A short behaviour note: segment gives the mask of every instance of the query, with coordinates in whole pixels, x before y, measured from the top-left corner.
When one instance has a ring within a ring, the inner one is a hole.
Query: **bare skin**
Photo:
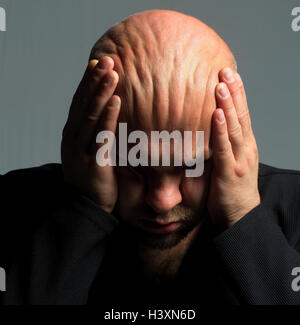
[[[213,222],[222,230],[227,229],[260,203],[260,199],[257,185],[258,163],[257,147],[252,130],[245,92],[241,78],[236,72],[234,57],[225,42],[206,25],[192,17],[170,11],[154,10],[131,16],[114,27],[95,45],[85,76],[74,97],[62,142],[62,160],[65,180],[78,188],[108,213],[116,211],[121,220],[136,229],[143,230],[143,219],[183,223],[184,219],[198,222],[178,243],[174,234],[169,235],[159,242],[146,244],[137,242],[142,271],[146,277],[156,282],[163,278],[174,278],[187,251],[191,246],[204,219],[204,210],[206,206]],[[205,142],[205,156],[206,162],[204,175],[196,179],[186,178],[182,170],[159,167],[154,169],[148,168],[142,172],[126,168],[98,167],[95,157],[98,147],[95,142],[96,134],[102,130],[116,131],[118,121],[128,122],[129,130],[204,130],[206,135]],[[103,76],[113,79],[111,86],[103,87]],[[105,68],[100,70],[94,65],[99,61]],[[220,88],[229,90],[225,96],[220,94]],[[111,104],[114,99],[118,102],[114,108]],[[233,73],[231,78],[226,75],[229,70]]]

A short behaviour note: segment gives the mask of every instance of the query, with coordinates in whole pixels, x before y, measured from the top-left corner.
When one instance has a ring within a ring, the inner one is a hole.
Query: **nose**
[[[152,207],[153,210],[159,214],[163,215],[168,213],[172,209],[182,201],[182,197],[179,186],[180,182],[177,181],[177,180],[167,176],[158,176],[154,177],[152,176],[148,183],[146,197],[145,199],[147,204]]]

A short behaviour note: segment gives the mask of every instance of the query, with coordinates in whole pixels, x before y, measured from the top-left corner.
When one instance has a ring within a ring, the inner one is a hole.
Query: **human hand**
[[[119,80],[117,72],[113,70],[114,66],[113,58],[105,56],[100,61],[94,60],[90,61],[83,78],[73,98],[68,119],[63,131],[63,135],[61,147],[62,165],[65,182],[76,187],[85,195],[91,199],[107,212],[111,213],[117,200],[117,182],[114,168],[111,166],[100,167],[97,163],[96,158],[96,154],[101,145],[96,143],[96,137],[99,132],[103,130],[111,131],[115,134],[121,104],[121,100],[119,96],[113,95]]]
[[[221,229],[225,229],[231,226],[239,220],[254,208],[260,204],[260,195],[258,189],[258,151],[256,141],[252,130],[251,123],[244,86],[239,74],[234,72],[229,67],[220,71],[219,78],[221,82],[216,86],[216,94],[217,108],[212,117],[212,130],[213,166],[210,184],[210,190],[208,200],[208,209],[213,222]]]

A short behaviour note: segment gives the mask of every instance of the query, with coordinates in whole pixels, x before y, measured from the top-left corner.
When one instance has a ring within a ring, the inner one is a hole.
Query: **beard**
[[[175,207],[166,215],[159,219],[169,220],[179,222],[179,227],[171,233],[165,234],[155,234],[148,231],[142,226],[141,220],[154,220],[157,215],[148,205],[138,212],[140,213],[135,213],[136,218],[129,220],[135,220],[135,222],[130,222],[123,218],[119,218],[123,231],[127,238],[134,242],[142,245],[148,248],[160,250],[168,249],[178,245],[182,241],[199,225],[201,224],[204,218],[203,208],[196,212],[189,208],[188,208],[181,204]]]

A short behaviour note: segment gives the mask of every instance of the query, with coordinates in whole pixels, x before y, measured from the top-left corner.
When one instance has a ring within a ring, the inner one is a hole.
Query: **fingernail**
[[[89,62],[89,67],[92,69],[94,69],[97,65],[99,61],[95,59],[94,59],[90,61]]]
[[[217,116],[217,121],[221,124],[223,124],[225,122],[225,118],[223,110],[219,110]]]
[[[224,71],[224,80],[229,83],[231,83],[235,80],[234,77],[233,72],[230,68],[226,68]]]
[[[218,92],[221,97],[226,98],[229,94],[229,92],[227,86],[223,83],[221,83],[219,87]]]
[[[109,57],[102,57],[99,62],[97,66],[100,69],[108,69],[110,64],[109,61],[110,60]]]

